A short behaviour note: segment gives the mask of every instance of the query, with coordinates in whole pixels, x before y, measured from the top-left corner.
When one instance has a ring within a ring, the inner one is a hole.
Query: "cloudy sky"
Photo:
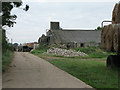
[[[14,9],[12,12],[12,14],[16,14],[18,17],[16,21],[17,23],[14,27],[10,28],[8,28],[7,32],[7,36],[11,42],[11,38],[12,39],[14,44],[15,42],[19,43],[22,43],[38,41],[38,39],[41,35],[46,33],[46,29],[49,29],[50,23],[50,21],[58,21],[60,22],[60,26],[61,28],[70,29],[94,29],[101,25],[101,22],[104,20],[111,20],[112,16],[112,11],[114,7],[115,3],[119,2],[116,0],[106,0],[99,2],[96,1],[98,0],[90,0],[89,2],[86,0],[84,0],[84,2],[81,0],[73,0],[75,1],[69,0],[60,0],[52,0],[48,2],[48,0],[34,0],[34,2],[29,0],[22,0],[24,4],[23,6],[24,8],[25,4],[28,4],[30,7],[29,11],[26,12],[20,9]]]

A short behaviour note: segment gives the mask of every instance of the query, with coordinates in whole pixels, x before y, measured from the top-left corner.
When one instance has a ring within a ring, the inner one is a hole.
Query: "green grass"
[[[118,70],[114,68],[115,69],[111,69],[106,67],[106,63],[104,62],[108,56],[109,55],[113,55],[116,53],[108,52],[107,52],[98,47],[89,47],[87,48],[83,48],[75,49],[76,51],[80,51],[85,53],[89,55],[88,56],[82,57],[81,56],[75,57],[66,57],[62,56],[50,55],[43,53],[47,50],[41,50],[43,49],[33,51],[32,53],[42,58],[47,60],[47,59],[51,57],[57,57],[60,59],[54,59],[50,58],[53,60],[48,60],[51,63],[58,67],[74,76],[88,84],[95,88],[98,88],[96,89],[101,90],[102,87],[102,90],[106,90],[106,89],[106,88],[110,88],[108,89],[107,90],[109,90],[111,88],[113,89],[110,90],[115,90],[114,88],[118,88]],[[88,59],[94,59],[92,60],[87,60]],[[86,60],[82,60],[82,59],[86,59]]]
[[[99,47],[87,47],[85,48],[76,48],[75,51],[80,51],[85,53],[88,54],[88,57],[78,57],[81,58],[105,58],[110,55],[115,55],[117,53],[109,52],[108,52],[104,50]]]
[[[35,50],[31,51],[31,53],[36,55],[40,55],[45,52],[47,51],[48,47],[43,45],[41,45]]]
[[[45,52],[45,50],[33,50],[35,51],[31,51],[31,53],[37,55],[41,54]]]
[[[104,62],[102,62],[94,60],[90,61],[92,60],[79,60],[63,59],[58,59],[60,60],[56,60],[48,61],[51,63],[55,65],[65,71],[80,79],[81,80],[95,88],[99,88],[97,89],[104,88],[118,88],[118,70],[116,69],[111,69],[106,67],[106,63]]]
[[[2,71],[5,71],[10,63],[11,63],[12,57],[13,59],[14,52],[10,50],[6,50],[6,52],[2,54]]]
[[[107,52],[104,50],[98,47],[76,48],[76,49],[74,49],[75,51],[80,51],[83,52],[89,55],[88,56],[65,57],[65,56],[58,56],[58,55],[46,55],[46,54],[42,54],[43,53],[45,52],[48,50],[46,48],[43,49],[43,48],[41,48],[39,50],[38,49],[31,52],[32,53],[36,55],[41,56],[41,57],[52,56],[52,57],[60,57],[60,58],[76,58],[76,59],[103,58],[103,59],[106,59],[109,55],[115,55],[116,53],[113,53],[113,52]],[[41,54],[42,54],[42,55]]]

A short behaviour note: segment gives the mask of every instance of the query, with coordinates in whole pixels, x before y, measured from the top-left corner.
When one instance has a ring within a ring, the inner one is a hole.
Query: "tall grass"
[[[2,56],[2,71],[4,72],[8,67],[8,66],[10,63],[13,57],[14,53],[12,50],[5,50],[7,51],[3,53]]]
[[[0,29],[0,33],[2,40],[2,71],[6,71],[5,70],[8,66],[12,59],[13,55],[13,47],[9,45],[8,41],[7,43],[6,35],[6,31],[2,29],[1,31]]]

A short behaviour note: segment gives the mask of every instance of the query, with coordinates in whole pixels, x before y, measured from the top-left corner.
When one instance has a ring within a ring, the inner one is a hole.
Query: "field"
[[[108,55],[113,55],[116,53],[108,52],[107,52],[98,47],[97,48],[95,47],[90,47],[86,48],[75,49],[76,51],[80,51],[84,52],[89,55],[88,56],[82,57],[81,56],[77,57],[66,57],[62,56],[48,55],[45,53],[43,53],[47,50],[42,49],[33,51],[30,53],[33,53],[35,55],[39,56],[39,57],[44,59],[56,66],[65,71],[81,80],[95,88],[105,90],[108,88],[109,88],[108,90],[111,88],[111,90],[116,89],[117,89],[119,85],[118,84],[118,69],[114,68],[113,69],[109,68],[106,67],[106,60]]]

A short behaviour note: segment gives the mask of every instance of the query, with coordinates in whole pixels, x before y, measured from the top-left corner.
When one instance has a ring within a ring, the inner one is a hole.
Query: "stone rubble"
[[[49,54],[61,56],[73,57],[74,56],[88,56],[88,55],[84,53],[79,51],[77,52],[70,49],[70,50],[63,49],[57,48],[52,48],[48,50],[47,49],[47,54]]]

